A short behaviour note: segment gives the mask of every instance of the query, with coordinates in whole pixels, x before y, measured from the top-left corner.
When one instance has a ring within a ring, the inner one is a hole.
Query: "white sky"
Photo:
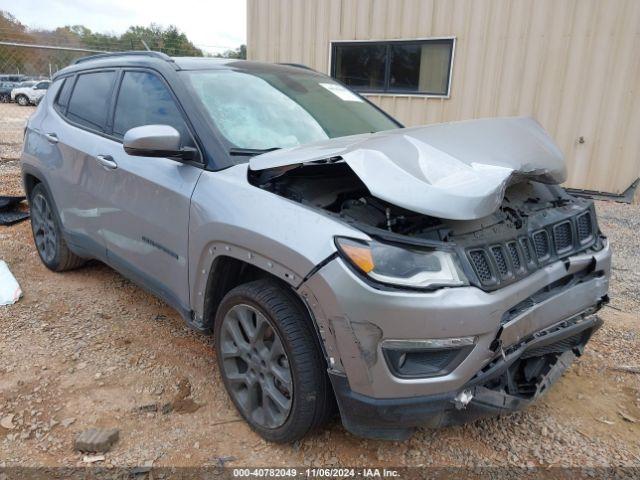
[[[109,0],[0,0],[0,10],[8,11],[22,23],[31,28],[44,28],[48,29],[70,25],[81,24],[96,32],[121,34],[131,25],[147,26],[153,22],[163,26],[176,25],[197,46],[212,53],[235,48],[246,41],[246,0],[206,0],[202,1],[188,0]]]

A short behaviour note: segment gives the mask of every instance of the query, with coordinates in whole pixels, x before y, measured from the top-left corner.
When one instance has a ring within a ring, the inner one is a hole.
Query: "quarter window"
[[[170,92],[162,81],[156,75],[146,72],[129,71],[124,73],[117,100],[114,121],[113,134],[121,139],[127,131],[132,128],[145,125],[160,124],[173,126],[181,135],[183,145],[192,145],[189,132],[181,114]]]
[[[332,76],[354,89],[363,92],[382,93],[417,94],[440,96],[449,96],[450,76],[454,39],[435,39],[433,40],[372,42],[345,42],[333,43],[331,72]]]
[[[115,74],[112,70],[106,72],[102,72],[79,74],[69,102],[67,117],[72,121],[92,129],[104,132],[105,128],[105,122]]]
[[[63,84],[57,97],[55,103],[56,107],[63,113],[64,113],[68,104],[71,92],[73,85],[73,77],[70,77],[63,80]]]

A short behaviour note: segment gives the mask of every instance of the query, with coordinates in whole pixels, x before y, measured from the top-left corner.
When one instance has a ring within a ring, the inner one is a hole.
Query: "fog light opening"
[[[412,340],[383,340],[382,345],[382,350],[388,366],[394,376],[402,378],[425,378],[446,375],[455,369],[468,355],[475,345],[476,337],[454,337],[456,338]]]

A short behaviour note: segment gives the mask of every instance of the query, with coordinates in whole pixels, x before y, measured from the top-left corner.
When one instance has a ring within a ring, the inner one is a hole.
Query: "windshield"
[[[395,122],[371,105],[344,87],[327,77],[315,73],[281,68],[266,68],[255,71],[223,70],[189,71],[183,72],[214,124],[234,148],[260,150],[289,147],[336,137],[394,129],[400,127]]]
[[[34,85],[37,83],[34,81],[26,81],[19,84],[18,87],[22,88],[25,87],[29,87]]]

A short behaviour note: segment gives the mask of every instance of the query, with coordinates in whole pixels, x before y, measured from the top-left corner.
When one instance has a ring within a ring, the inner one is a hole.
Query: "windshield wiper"
[[[260,149],[242,148],[234,147],[229,150],[229,154],[233,156],[254,156],[280,149],[280,147],[274,147],[266,149]]]

